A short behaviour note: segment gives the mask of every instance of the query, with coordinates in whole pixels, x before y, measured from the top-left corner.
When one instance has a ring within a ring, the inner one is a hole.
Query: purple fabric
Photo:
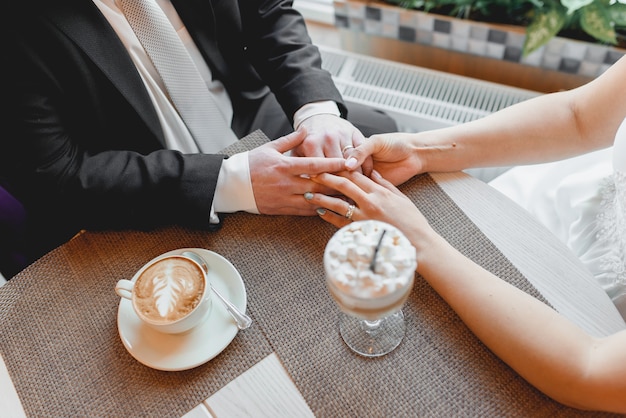
[[[24,208],[21,203],[1,186],[0,187],[0,225],[6,225],[16,229],[23,227],[25,220],[25,213]]]
[[[23,268],[26,264],[26,256],[23,250],[23,233],[26,222],[26,214],[23,205],[13,196],[0,185],[0,270],[5,278],[9,279]]]

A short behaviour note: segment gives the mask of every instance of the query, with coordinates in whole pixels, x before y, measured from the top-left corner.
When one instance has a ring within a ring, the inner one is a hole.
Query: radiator
[[[397,121],[400,131],[415,132],[454,125],[477,119],[508,106],[541,94],[536,92],[409,65],[335,49],[323,46],[319,46],[323,62],[323,68],[330,72],[338,88],[346,101],[368,105],[385,111]]]

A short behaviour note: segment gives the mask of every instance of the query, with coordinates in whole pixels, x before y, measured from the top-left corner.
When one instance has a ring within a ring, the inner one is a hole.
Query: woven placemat
[[[528,384],[495,356],[475,337],[441,298],[422,279],[418,279],[413,292],[404,310],[407,322],[406,338],[394,352],[379,359],[367,359],[354,354],[344,344],[339,334],[337,319],[338,311],[325,286],[322,259],[325,245],[336,229],[316,218],[289,218],[237,215],[227,220],[221,233],[213,243],[249,277],[250,298],[257,322],[264,329],[274,348],[313,411],[318,417],[457,416],[590,416],[603,414],[586,413],[565,407],[551,400]],[[545,303],[544,298],[468,219],[427,174],[414,179],[403,188],[442,235],[469,257],[489,270]],[[228,247],[227,236],[244,235],[248,237],[245,251]]]
[[[273,351],[258,326],[237,334],[227,349],[208,363],[191,370],[179,372],[166,372],[154,370],[139,363],[125,349],[118,334],[116,321],[119,298],[113,290],[118,278],[130,277],[141,265],[160,253],[193,244],[186,239],[186,231],[173,229],[163,233],[117,232],[102,234],[85,233],[41,259],[0,288],[0,349],[28,417],[67,417],[86,416],[119,417],[142,416],[180,417]]]
[[[181,416],[271,352],[276,352],[314,413],[319,417],[444,416],[598,416],[606,414],[585,413],[561,406],[531,387],[480,343],[438,295],[420,277],[404,310],[407,322],[407,336],[393,353],[378,359],[367,359],[351,353],[339,336],[337,321],[338,311],[326,289],[322,261],[324,246],[336,229],[317,218],[236,214],[226,217],[222,230],[212,233],[175,227],[148,232],[130,231],[86,232],[42,258],[0,289],[0,349],[28,416]],[[201,247],[223,254],[241,272],[248,294],[248,310],[255,322],[250,329],[239,332],[229,347],[207,364],[185,372],[159,372],[141,365],[126,352],[115,330],[118,298],[112,290],[119,277],[130,277],[143,263],[166,251],[185,247]],[[427,174],[407,182],[403,189],[442,235],[476,262],[540,300],[544,299],[458,208]],[[262,134],[254,134],[229,150],[230,154],[267,140]]]

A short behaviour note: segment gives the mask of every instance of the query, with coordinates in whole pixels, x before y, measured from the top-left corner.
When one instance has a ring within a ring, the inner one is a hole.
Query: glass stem
[[[363,320],[363,329],[368,333],[375,333],[378,329],[381,323],[381,322],[380,318],[376,320]]]

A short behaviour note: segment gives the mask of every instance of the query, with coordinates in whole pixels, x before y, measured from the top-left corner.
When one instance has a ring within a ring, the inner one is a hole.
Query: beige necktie
[[[205,153],[216,153],[237,140],[235,134],[227,124],[212,95],[189,54],[167,17],[155,0],[121,0],[123,11],[134,32],[162,78],[172,102],[190,131],[200,150]]]

